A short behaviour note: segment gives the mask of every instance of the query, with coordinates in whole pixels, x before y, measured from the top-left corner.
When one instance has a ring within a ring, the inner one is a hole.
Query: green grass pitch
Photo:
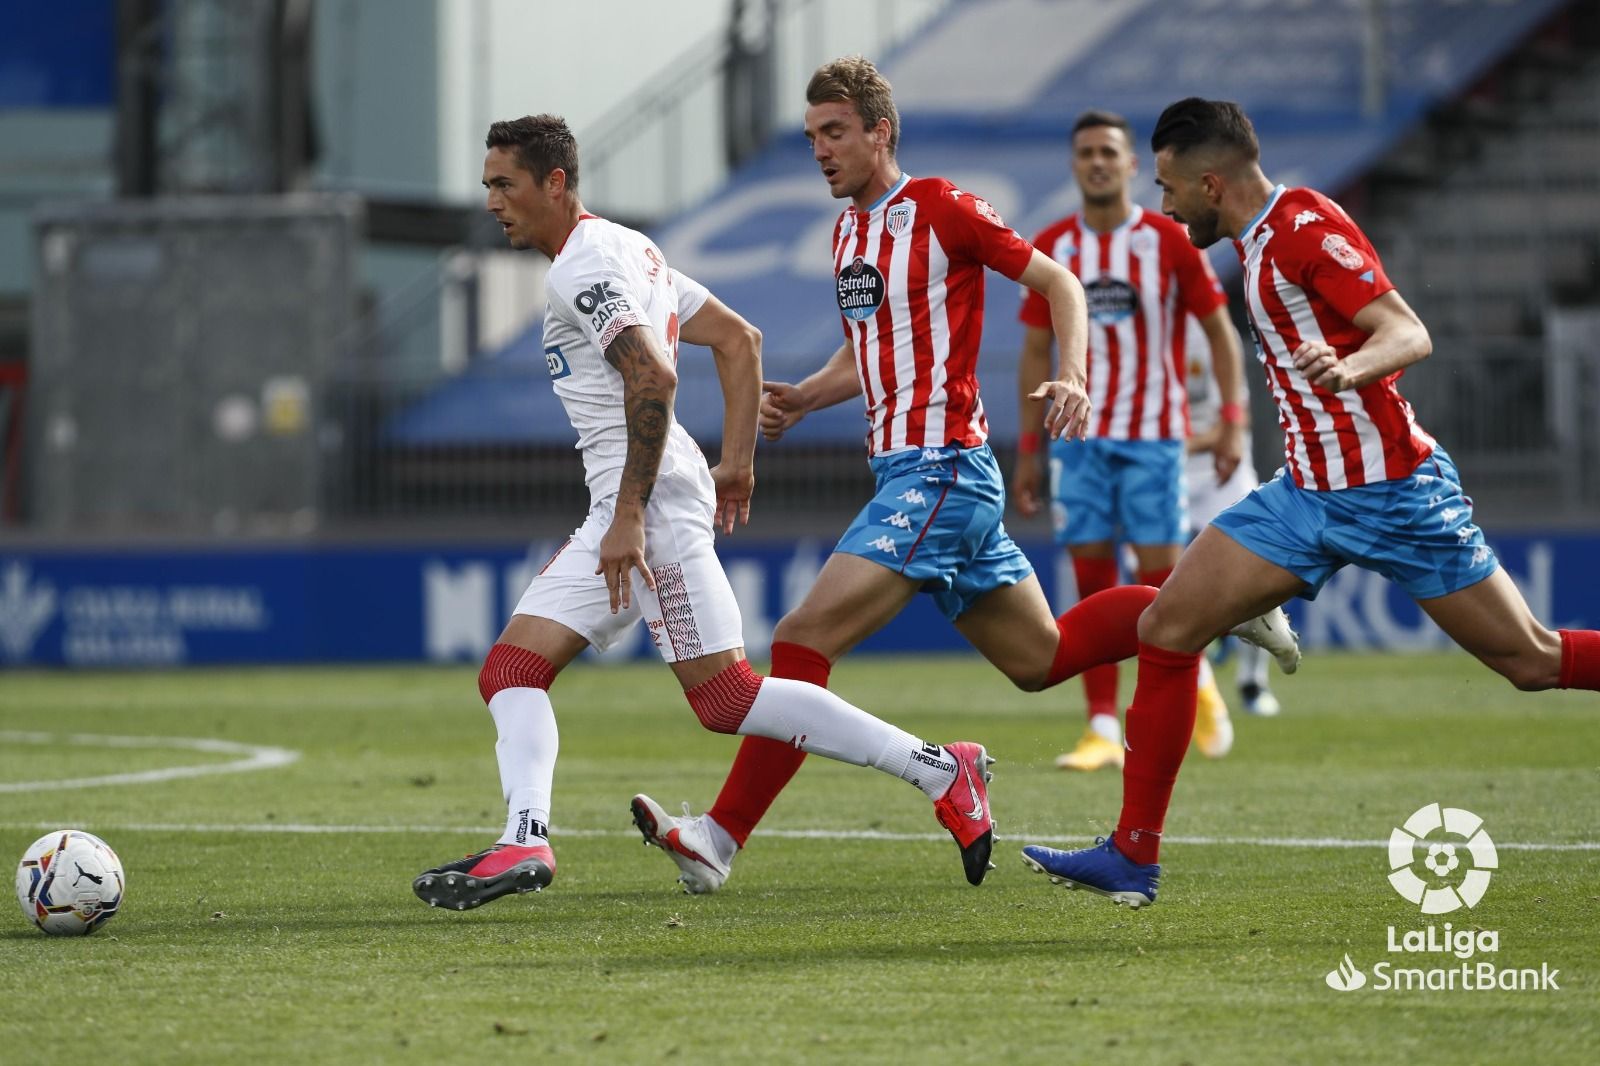
[[[409,891],[418,870],[489,844],[501,820],[491,727],[469,669],[389,668],[0,675],[0,842],[13,861],[45,829],[74,825],[103,835],[121,853],[130,883],[122,914],[89,939],[46,939],[13,908],[0,924],[0,1059],[20,1064],[82,1051],[139,1063],[539,1061],[1277,1063],[1594,1062],[1600,1016],[1600,701],[1592,693],[1519,694],[1465,657],[1310,656],[1298,677],[1274,679],[1286,709],[1278,720],[1237,719],[1236,751],[1217,763],[1191,752],[1175,796],[1159,904],[1133,913],[1025,870],[1017,848],[1030,839],[1086,844],[1116,818],[1116,775],[1066,776],[1051,764],[1082,728],[1082,688],[1018,694],[975,657],[846,660],[833,675],[837,692],[931,740],[979,739],[996,755],[997,868],[980,889],[965,885],[956,850],[917,791],[874,771],[810,759],[713,898],[680,895],[669,859],[642,846],[625,809],[635,790],[705,809],[737,741],[703,732],[662,667],[574,667],[554,688],[562,742],[553,819],[559,871],[552,889],[456,914],[427,909]],[[1500,866],[1477,908],[1427,920],[1387,884],[1389,830],[1432,801],[1476,811],[1500,847]],[[1323,979],[1346,955],[1370,977],[1377,963],[1427,968],[1460,965],[1452,955],[1390,955],[1386,935],[1443,924],[1498,932],[1497,967],[1558,968],[1560,991],[1332,991]],[[70,744],[64,734],[197,738],[294,749],[297,761],[268,769],[68,788],[7,786],[238,761],[230,751]]]

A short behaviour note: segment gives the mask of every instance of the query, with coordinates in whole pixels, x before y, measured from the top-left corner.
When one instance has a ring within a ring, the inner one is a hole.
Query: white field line
[[[64,745],[103,748],[169,749],[241,756],[236,761],[160,768],[151,770],[68,779],[56,779],[28,782],[0,782],[0,793],[10,793],[89,788],[110,785],[150,783],[210,775],[264,770],[293,763],[300,758],[300,752],[289,749],[241,743],[211,738],[199,738],[86,734],[57,734],[41,732],[0,731],[0,744]]]
[[[188,833],[353,834],[493,834],[501,825],[391,825],[272,823],[240,824],[210,823],[94,823],[88,828],[97,833],[108,831]],[[1389,841],[1332,838],[1173,836],[1164,838],[1163,843],[1175,845],[1269,847],[1303,849],[1388,849]],[[906,833],[868,830],[768,829],[756,831],[758,836],[776,839],[894,842],[943,842],[949,837],[942,833]],[[1600,842],[1495,842],[1499,850],[1542,852],[1577,852],[1600,851]],[[551,827],[552,837],[585,838],[637,837],[637,830]],[[1033,834],[1003,839],[1051,844],[1086,844],[1083,835]],[[0,822],[0,830],[56,829],[55,822],[28,821],[24,822]]]

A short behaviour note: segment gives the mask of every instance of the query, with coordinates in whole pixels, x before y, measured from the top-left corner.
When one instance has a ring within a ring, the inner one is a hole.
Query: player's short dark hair
[[[900,130],[900,121],[890,84],[870,61],[860,55],[850,55],[825,64],[815,71],[807,86],[806,99],[810,105],[833,101],[846,101],[854,104],[867,130],[875,128],[880,120],[887,118],[890,126],[889,149],[891,155],[896,153]]]
[[[1151,137],[1151,148],[1155,153],[1171,146],[1175,155],[1183,155],[1196,148],[1211,147],[1233,150],[1251,162],[1259,160],[1259,146],[1252,123],[1237,103],[1190,97],[1172,104],[1165,109],[1157,121]]]
[[[1134,132],[1132,126],[1124,116],[1108,110],[1092,109],[1083,112],[1077,117],[1071,131],[1071,138],[1075,139],[1077,133],[1086,129],[1105,127],[1120,129],[1124,134],[1130,149],[1134,143]]]
[[[487,148],[503,148],[513,150],[519,163],[541,183],[555,168],[565,171],[567,190],[576,191],[578,184],[578,145],[564,118],[549,113],[491,123],[485,142]]]

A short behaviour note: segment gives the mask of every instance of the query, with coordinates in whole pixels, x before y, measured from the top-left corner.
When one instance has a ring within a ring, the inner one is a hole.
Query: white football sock
[[[503,795],[508,805],[507,827],[497,843],[524,846],[546,845],[547,839],[539,829],[548,825],[554,767],[559,747],[558,731],[551,703],[546,690],[531,688],[508,688],[495,693],[488,705],[499,733],[496,749]]]
[[[1236,681],[1240,687],[1252,683],[1263,689],[1268,688],[1268,654],[1265,650],[1240,640],[1237,653],[1238,663]]]
[[[1114,744],[1120,746],[1122,742],[1121,724],[1117,715],[1101,713],[1091,716],[1089,724],[1091,729],[1097,734]]]
[[[701,816],[705,825],[718,860],[726,864],[730,864],[740,849],[739,843],[708,813]]]
[[[852,764],[874,767],[917,786],[934,800],[943,795],[956,779],[957,763],[941,746],[926,743],[852,705],[825,689],[796,680],[768,677],[763,680],[755,700],[738,731],[740,735],[762,736],[793,744],[803,750]]]

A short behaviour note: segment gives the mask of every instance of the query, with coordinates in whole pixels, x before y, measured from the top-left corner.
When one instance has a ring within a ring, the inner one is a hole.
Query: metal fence
[[[47,209],[37,219],[39,273],[33,306],[35,343],[29,409],[30,516],[35,528],[51,531],[306,529],[316,523],[329,427],[319,421],[325,384],[352,330],[355,314],[354,257],[361,216],[359,202],[348,197],[128,201]]]

